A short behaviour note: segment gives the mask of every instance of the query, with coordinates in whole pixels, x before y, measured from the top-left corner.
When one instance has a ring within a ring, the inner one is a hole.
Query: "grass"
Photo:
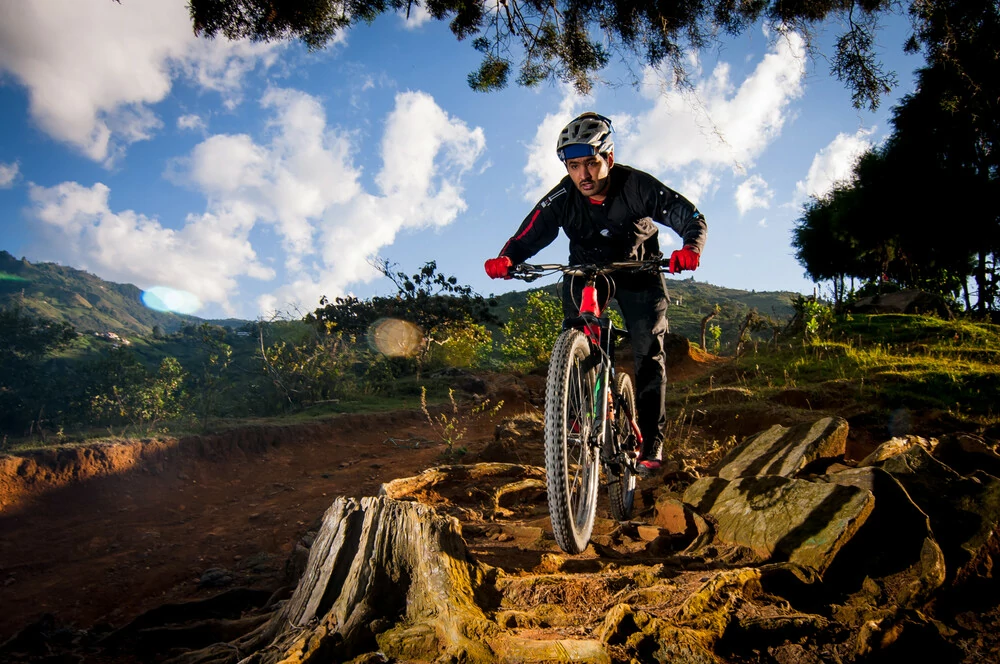
[[[703,377],[686,382],[669,384],[668,405],[671,416],[669,439],[725,448],[735,433],[746,434],[736,423],[750,420],[746,427],[756,426],[772,415],[776,422],[796,409],[772,400],[790,390],[800,392],[814,410],[846,416],[870,413],[873,420],[886,420],[894,410],[907,409],[915,413],[941,411],[968,430],[1000,436],[1000,414],[995,403],[1000,387],[1000,326],[968,320],[947,321],[927,316],[879,315],[856,315],[836,320],[832,328],[813,338],[793,337],[782,340],[778,345],[761,344]],[[243,426],[292,424],[320,420],[346,413],[372,413],[396,410],[415,410],[421,408],[421,388],[427,386],[427,402],[433,406],[448,406],[451,381],[446,377],[424,377],[419,383],[413,375],[399,379],[385,394],[359,394],[312,406],[298,413],[269,417],[212,419],[207,430],[215,431]],[[192,361],[201,350],[193,340],[136,341],[136,350],[152,363],[164,354],[189,355]],[[745,402],[712,402],[708,395],[725,386],[745,388],[750,393]],[[68,443],[127,434],[136,439],[150,434],[140,432],[109,432],[105,430],[76,433],[59,441]],[[187,421],[163,425],[168,436],[205,432],[204,426]],[[9,441],[8,451],[53,444],[53,435],[45,441]],[[237,351],[241,355],[249,351],[255,340],[240,339],[248,346]],[[706,434],[706,424],[714,420],[720,425]],[[93,338],[87,344],[107,343]]]
[[[995,404],[1000,385],[1000,326],[967,320],[947,321],[928,316],[856,315],[838,319],[830,330],[817,337],[787,339],[777,346],[761,345],[709,376],[682,387],[673,398],[678,409],[682,399],[689,401],[692,396],[726,384],[750,389],[757,399],[767,399],[790,388],[811,395],[815,404],[831,403],[830,391],[838,393],[841,407],[846,396],[853,400],[850,411],[887,411],[903,408],[913,411],[945,411],[972,430],[985,431],[1000,424],[1000,417]]]

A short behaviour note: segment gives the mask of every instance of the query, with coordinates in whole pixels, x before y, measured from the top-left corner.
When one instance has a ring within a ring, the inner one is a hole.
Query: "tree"
[[[832,73],[852,90],[854,105],[874,108],[896,82],[895,73],[884,71],[875,53],[879,16],[902,9],[894,0],[806,0],[802,2],[767,0],[709,2],[705,0],[601,2],[590,0],[499,0],[316,0],[191,0],[190,12],[196,34],[268,41],[298,38],[311,49],[321,49],[345,29],[361,22],[369,23],[385,12],[409,11],[420,3],[436,20],[447,20],[457,40],[469,39],[483,59],[478,69],[468,75],[468,83],[474,90],[489,91],[505,88],[515,68],[518,85],[531,86],[553,79],[572,83],[579,92],[587,93],[613,55],[627,62],[670,67],[678,83],[686,84],[685,57],[689,52],[707,47],[723,34],[738,35],[761,20],[769,24],[776,38],[793,29],[809,37],[812,28],[829,18],[837,18],[844,27],[832,58]],[[935,32],[927,30],[919,34],[934,38]]]
[[[993,307],[996,298],[995,277],[987,272],[987,264],[995,260],[1000,241],[1000,203],[996,198],[997,168],[991,164],[992,142],[987,124],[968,106],[968,97],[945,65],[937,64],[918,70],[918,87],[893,110],[893,133],[889,139],[860,158],[849,183],[843,183],[823,198],[808,202],[793,234],[797,258],[815,281],[833,280],[836,303],[845,296],[845,277],[857,277],[871,284],[888,281],[899,286],[924,289],[951,298],[963,291],[968,308],[970,301],[966,285],[971,274],[978,284],[978,306],[982,312]]]
[[[92,383],[90,403],[91,423],[131,426],[142,432],[149,432],[157,423],[180,417],[184,411],[183,383],[187,374],[174,357],[164,357],[155,373],[149,371],[127,347],[118,347],[111,350],[93,364],[90,371]]]
[[[541,290],[528,292],[526,304],[522,307],[510,309],[510,317],[503,329],[505,339],[500,348],[503,358],[510,367],[521,370],[529,370],[547,363],[556,340],[562,329],[563,312],[559,299]]]
[[[379,296],[363,301],[354,297],[336,298],[331,302],[325,297],[320,300],[320,307],[306,317],[306,321],[331,334],[344,334],[356,340],[368,334],[376,322],[385,319],[404,320],[417,336],[412,355],[416,357],[419,371],[433,344],[447,344],[454,336],[456,327],[478,325],[497,322],[489,301],[474,292],[469,286],[459,285],[455,276],[448,277],[438,272],[435,260],[427,262],[418,273],[411,275],[393,269],[393,265],[383,260],[375,265],[398,289],[394,296]]]
[[[54,352],[70,344],[77,336],[75,329],[69,324],[34,316],[16,304],[9,308],[0,308],[0,430],[18,435],[31,433],[41,425],[46,406],[53,392],[51,378],[43,373],[42,366]]]

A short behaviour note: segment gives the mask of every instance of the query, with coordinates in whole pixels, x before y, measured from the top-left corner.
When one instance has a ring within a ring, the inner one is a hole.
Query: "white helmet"
[[[557,154],[560,160],[565,161],[573,158],[613,152],[612,128],[611,119],[593,112],[587,112],[580,115],[568,124],[561,132],[557,144]]]

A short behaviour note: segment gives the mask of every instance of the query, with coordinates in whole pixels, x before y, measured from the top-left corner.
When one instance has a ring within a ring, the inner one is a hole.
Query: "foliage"
[[[492,347],[492,335],[485,325],[467,322],[451,322],[441,328],[442,339],[435,341],[436,347],[432,354],[436,364],[452,367],[469,368],[483,364]]]
[[[865,154],[855,166],[851,180],[838,186],[828,195],[807,204],[793,235],[797,258],[815,281],[833,280],[836,303],[850,297],[845,280],[857,278],[868,285],[888,283],[937,293],[950,300],[961,294],[970,309],[969,277],[975,280],[978,310],[984,312],[997,308],[1000,291],[996,263],[1000,245],[1000,200],[996,195],[1000,161],[995,146],[1000,135],[1000,55],[995,46],[1000,37],[1000,4],[979,2],[967,3],[944,0],[913,5],[918,30],[915,37],[928,48],[928,65],[917,72],[917,88],[892,111],[893,135],[882,145]]]
[[[560,0],[550,3],[520,0],[507,0],[498,3],[460,0],[424,0],[423,6],[435,20],[447,20],[457,40],[471,39],[472,47],[482,54],[481,66],[467,78],[474,90],[487,91],[505,88],[515,68],[517,84],[530,87],[548,79],[572,83],[580,94],[589,92],[600,71],[614,56],[635,65],[671,70],[677,83],[687,85],[686,58],[689,53],[709,46],[723,34],[738,35],[763,20],[777,40],[793,29],[807,36],[828,19],[839,19],[845,27],[837,40],[831,64],[834,75],[852,90],[855,106],[874,108],[896,82],[895,73],[884,71],[875,54],[879,16],[899,11],[899,4],[886,0],[859,3],[821,0],[793,3],[765,0],[746,2],[652,2],[648,0],[599,4],[585,0]],[[323,48],[351,25],[371,21],[385,12],[408,11],[421,0],[313,0],[305,4],[297,0],[191,0],[190,11],[196,35],[271,41],[298,37],[311,49]],[[920,32],[921,39],[936,39],[934,32]]]
[[[353,297],[337,297],[332,303],[325,297],[320,300],[320,307],[306,317],[307,322],[328,333],[340,333],[359,340],[381,319],[399,319],[415,325],[421,337],[414,353],[419,371],[434,344],[446,346],[456,329],[496,322],[488,301],[473,291],[469,286],[459,285],[456,278],[446,276],[437,271],[436,261],[428,261],[417,274],[410,275],[394,270],[391,264],[382,260],[376,266],[398,289],[394,296],[378,296],[363,301]]]
[[[503,407],[503,400],[491,407],[488,399],[481,400],[470,408],[467,418],[462,416],[458,405],[454,397],[454,390],[449,388],[448,393],[450,405],[450,412],[442,412],[435,416],[431,414],[427,401],[427,387],[421,387],[421,410],[428,422],[446,446],[446,455],[455,455],[458,451],[454,446],[464,438],[470,424],[482,417],[495,417]]]
[[[791,330],[803,333],[807,339],[817,338],[828,332],[834,320],[833,309],[827,304],[814,297],[807,297],[799,296],[792,302],[796,314],[790,326]]]
[[[826,334],[821,337],[811,337],[740,357],[729,371],[737,376],[741,385],[765,394],[790,387],[816,393],[818,401],[826,393],[840,400],[850,396],[869,409],[882,409],[887,412],[903,409],[948,413],[974,427],[996,426],[997,422],[995,396],[1000,387],[1000,326],[967,320],[946,321],[934,317],[897,314],[860,315],[833,317]]]
[[[0,430],[20,433],[40,426],[46,406],[55,392],[52,380],[42,369],[45,362],[54,352],[69,345],[77,336],[73,327],[65,323],[43,319],[23,310],[16,304],[9,308],[0,308]]]
[[[199,327],[200,339],[205,355],[200,371],[194,378],[192,389],[196,404],[198,417],[206,427],[210,418],[220,414],[216,409],[222,401],[225,388],[232,383],[223,380],[232,360],[232,346],[225,341],[225,331],[219,327],[204,323]]]
[[[541,290],[528,293],[527,300],[523,306],[509,308],[510,317],[503,328],[504,341],[499,347],[506,365],[515,370],[529,370],[547,363],[552,349],[562,328],[563,313],[560,300],[554,296]]]
[[[93,381],[88,389],[92,394],[89,401],[91,425],[129,425],[142,432],[150,432],[158,422],[179,418],[184,412],[183,382],[187,374],[175,358],[169,357],[163,359],[156,373],[149,372],[127,347],[121,346],[110,350],[91,367]]]
[[[721,343],[722,327],[715,323],[711,323],[708,328],[708,332],[711,339],[711,348],[712,352],[718,354],[721,347]]]

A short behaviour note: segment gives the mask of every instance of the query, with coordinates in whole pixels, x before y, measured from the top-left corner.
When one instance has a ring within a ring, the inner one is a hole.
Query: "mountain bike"
[[[627,261],[596,265],[520,264],[512,268],[510,277],[530,281],[559,272],[567,277],[584,279],[578,315],[564,320],[563,328],[554,345],[548,369],[545,400],[544,445],[549,510],[555,539],[564,551],[573,554],[582,552],[590,542],[596,511],[600,471],[605,473],[612,516],[619,522],[630,520],[633,509],[642,437],[637,424],[634,388],[629,374],[615,371],[615,343],[628,337],[628,332],[613,325],[610,319],[601,317],[596,285],[597,278],[605,277],[613,285],[610,274],[619,270],[659,272],[668,266],[664,261]]]

